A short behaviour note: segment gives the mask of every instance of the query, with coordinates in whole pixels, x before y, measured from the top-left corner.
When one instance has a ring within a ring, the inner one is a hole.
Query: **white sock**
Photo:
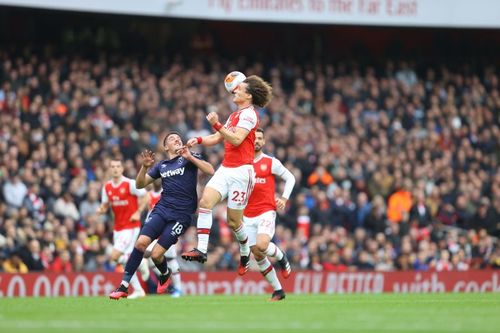
[[[134,289],[134,291],[144,291],[137,277],[137,274],[134,274],[131,279],[130,284]]]
[[[117,260],[116,262],[119,264],[124,265],[126,265],[128,259],[130,254],[122,254]]]
[[[267,257],[262,260],[257,262],[259,269],[266,280],[270,283],[274,290],[278,290],[282,289],[282,287],[278,278],[275,270],[269,261]]]
[[[150,273],[150,272],[147,259],[143,258],[138,268],[138,270],[141,274],[141,277],[143,281],[147,281],[149,279]]]
[[[197,227],[198,241],[197,249],[202,252],[207,253],[209,239],[209,235],[212,225],[212,210],[201,208],[199,208],[198,213]]]
[[[125,266],[128,259],[128,255],[124,254],[120,255],[122,256],[119,256],[115,263],[117,265],[121,265]],[[124,280],[122,280],[120,284],[127,288],[128,288],[130,283]]]
[[[269,257],[273,257],[279,260],[281,260],[283,257],[283,252],[272,242],[270,242],[265,252],[264,253]]]
[[[157,277],[161,275],[161,273],[156,266],[151,258],[148,258],[148,264],[149,268],[153,270],[154,273]]]
[[[234,232],[235,235],[240,244],[240,255],[244,256],[248,256],[250,253],[250,248],[248,244],[248,238],[243,222]]]
[[[171,277],[172,283],[175,289],[182,290],[182,284],[181,280],[179,262],[178,264],[177,258],[168,258],[167,260],[168,267],[171,269],[172,273]]]

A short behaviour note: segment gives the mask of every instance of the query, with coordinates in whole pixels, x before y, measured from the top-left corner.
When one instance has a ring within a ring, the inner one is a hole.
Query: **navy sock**
[[[161,273],[161,274],[165,274],[167,271],[167,262],[165,257],[163,256],[162,255],[162,259],[160,263],[158,263],[155,261],[154,260],[155,265]]]
[[[123,280],[129,282],[139,266],[141,262],[144,255],[144,252],[141,251],[136,248],[134,248],[126,264],[124,273]]]

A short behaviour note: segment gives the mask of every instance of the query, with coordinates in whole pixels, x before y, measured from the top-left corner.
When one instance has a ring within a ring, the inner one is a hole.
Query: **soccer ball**
[[[234,71],[228,74],[227,74],[224,80],[224,84],[226,89],[229,93],[233,93],[240,83],[242,83],[246,78],[246,76],[242,73],[238,71]]]

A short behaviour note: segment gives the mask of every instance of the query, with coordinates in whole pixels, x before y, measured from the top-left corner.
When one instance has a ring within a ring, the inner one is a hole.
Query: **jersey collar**
[[[117,182],[119,183],[114,183],[113,179],[111,179],[111,182],[110,182],[113,188],[116,188],[120,186],[118,185],[121,185],[125,178],[123,175],[122,175],[119,181]]]
[[[261,153],[259,157],[255,158],[254,158],[253,162],[256,163],[266,156],[268,156],[264,153]]]

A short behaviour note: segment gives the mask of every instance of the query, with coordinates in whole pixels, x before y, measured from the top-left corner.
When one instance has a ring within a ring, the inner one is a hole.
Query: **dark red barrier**
[[[337,273],[303,271],[294,273],[288,280],[282,280],[283,287],[287,292],[296,294],[327,293],[337,294],[348,293],[380,293],[384,292],[407,293],[468,292],[500,292],[500,272],[491,271],[445,272],[440,273],[432,272],[392,272],[388,273],[374,272],[347,272]],[[106,295],[118,285],[121,279],[121,274],[117,273],[98,272],[100,273],[42,274],[35,273],[25,274],[0,274],[0,297],[27,296],[43,297],[48,296],[91,296]],[[221,294],[233,295],[240,294],[262,294],[273,292],[268,284],[259,273],[251,272],[243,277],[238,276],[235,272],[182,273],[184,293],[190,295]]]

